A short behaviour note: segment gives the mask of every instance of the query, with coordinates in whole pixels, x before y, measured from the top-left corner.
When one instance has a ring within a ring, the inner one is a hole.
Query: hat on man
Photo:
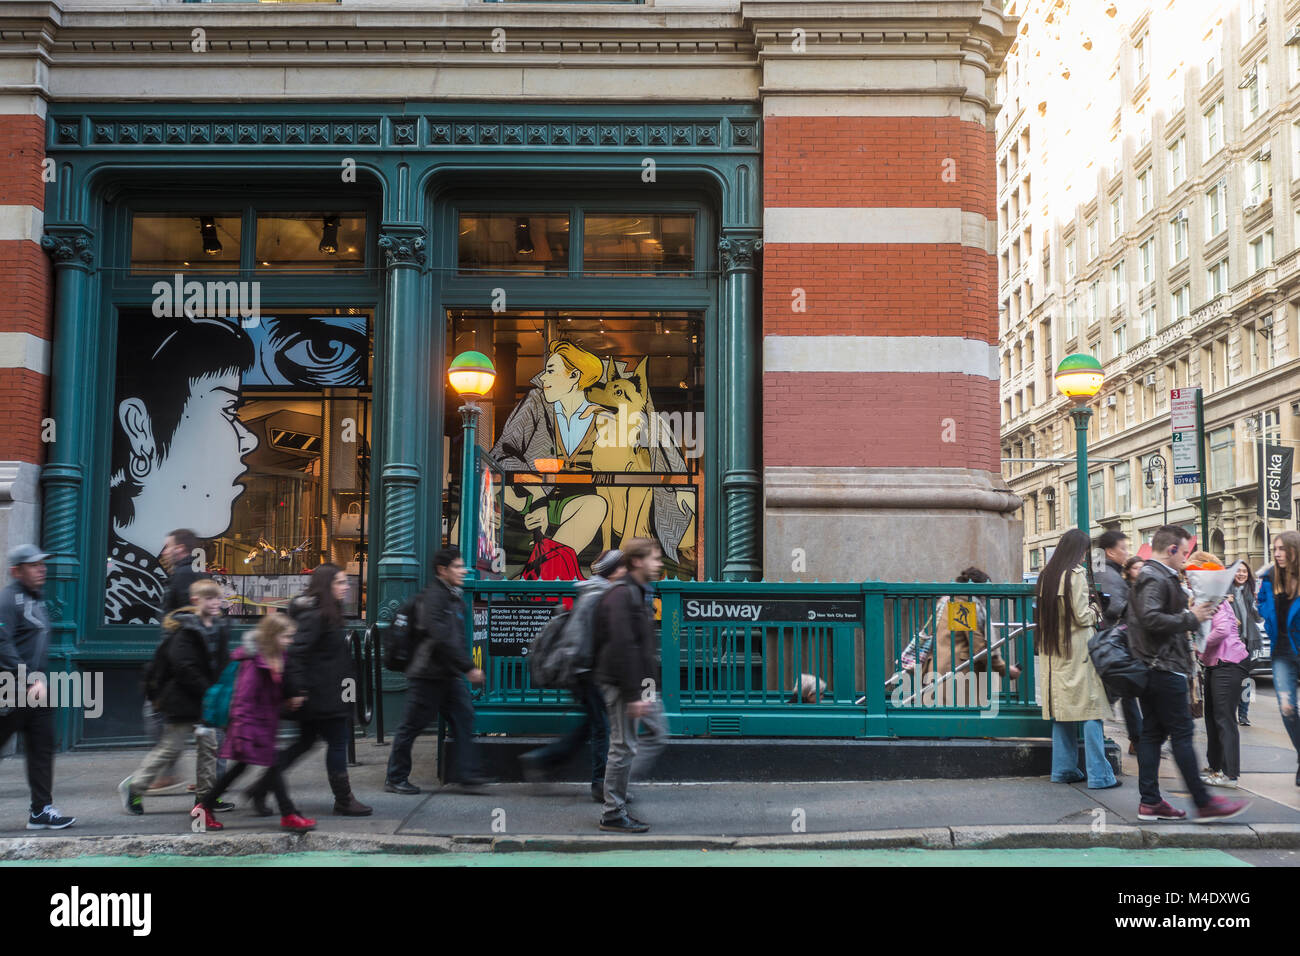
[[[591,566],[592,572],[605,578],[618,567],[623,557],[623,552],[618,549],[611,549],[598,556]]]
[[[26,564],[42,562],[49,556],[33,544],[22,544],[11,549],[8,555],[8,563],[10,567]]]

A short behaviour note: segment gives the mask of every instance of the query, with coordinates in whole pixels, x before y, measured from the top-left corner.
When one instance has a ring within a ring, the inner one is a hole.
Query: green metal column
[[[420,571],[417,549],[417,523],[419,511],[433,504],[419,502],[422,473],[420,436],[429,432],[430,323],[420,304],[420,278],[426,255],[425,231],[421,225],[388,223],[381,226],[378,244],[385,256],[388,273],[386,295],[387,342],[383,351],[383,368],[376,370],[384,400],[385,419],[380,425],[383,458],[380,471],[381,519],[380,559],[378,563],[379,619],[390,622],[402,599],[418,586]]]
[[[758,468],[758,415],[760,375],[759,358],[760,339],[759,334],[756,255],[763,243],[756,233],[727,231],[719,242],[725,285],[725,352],[723,365],[722,410],[725,431],[722,488],[725,537],[722,576],[724,580],[758,580],[762,575],[759,547],[761,512],[761,485]]]
[[[1071,410],[1071,415],[1075,422],[1076,438],[1076,494],[1078,527],[1086,534],[1090,534],[1088,468],[1087,463],[1087,437],[1088,423],[1092,410],[1083,404]]]
[[[466,578],[472,579],[477,577],[478,480],[477,471],[477,424],[481,412],[474,400],[466,400],[464,405],[459,409],[463,425],[463,435],[459,536],[459,548],[466,567]]]

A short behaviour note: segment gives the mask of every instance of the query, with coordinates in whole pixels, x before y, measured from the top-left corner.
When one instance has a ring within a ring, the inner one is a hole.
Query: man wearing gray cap
[[[16,733],[22,732],[31,801],[28,829],[62,829],[73,824],[76,819],[62,816],[52,803],[54,749],[53,714],[45,675],[48,671],[49,623],[42,592],[46,575],[45,554],[33,545],[20,545],[10,551],[8,559],[12,580],[0,593],[0,671],[14,675],[25,674],[24,698],[0,717],[0,748]]]

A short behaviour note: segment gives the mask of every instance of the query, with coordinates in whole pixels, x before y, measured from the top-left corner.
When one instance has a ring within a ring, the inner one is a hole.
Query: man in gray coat
[[[1101,629],[1112,627],[1124,620],[1131,592],[1124,576],[1124,565],[1129,556],[1127,535],[1117,529],[1104,532],[1097,540],[1095,546],[1104,552],[1105,559],[1104,566],[1095,574],[1095,584],[1102,601],[1103,609]],[[1129,741],[1129,755],[1136,755],[1142,729],[1142,713],[1137,699],[1133,697],[1119,698]],[[1113,708],[1115,698],[1111,698],[1110,702]]]

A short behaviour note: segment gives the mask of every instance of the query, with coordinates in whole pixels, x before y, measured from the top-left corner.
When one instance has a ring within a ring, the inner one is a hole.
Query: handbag
[[[1127,628],[1123,623],[1097,631],[1088,641],[1088,651],[1094,667],[1101,678],[1109,695],[1116,697],[1137,697],[1146,690],[1150,670],[1147,664],[1133,656],[1127,642]]]
[[[352,536],[359,535],[362,513],[360,501],[355,501],[348,505],[347,509],[339,518],[337,534],[345,536]]]

